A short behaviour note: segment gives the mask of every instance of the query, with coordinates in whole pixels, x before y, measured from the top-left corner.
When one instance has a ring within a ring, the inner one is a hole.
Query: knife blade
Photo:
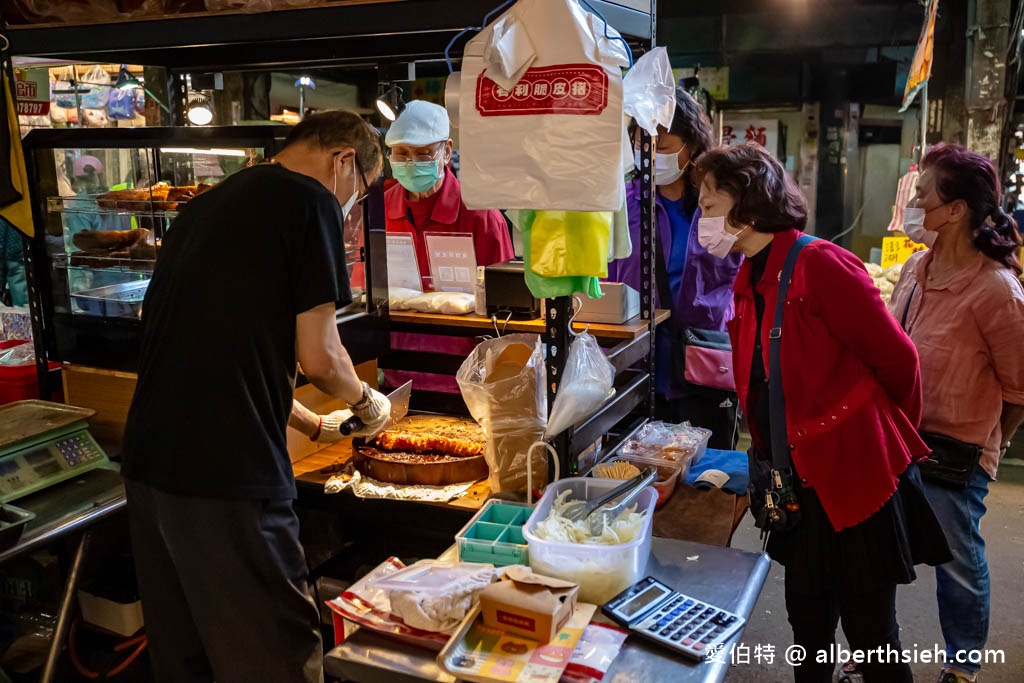
[[[408,415],[411,396],[412,381],[410,380],[391,392],[387,395],[391,405],[390,416],[385,428],[393,425]],[[348,436],[362,428],[364,424],[363,420],[354,414],[339,426],[339,432],[344,436]]]

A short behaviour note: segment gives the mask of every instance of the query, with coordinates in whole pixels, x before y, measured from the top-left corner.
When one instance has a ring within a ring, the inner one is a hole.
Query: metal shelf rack
[[[501,5],[500,0],[371,0],[363,2],[276,11],[270,17],[265,13],[209,13],[91,25],[12,26],[7,31],[13,55],[95,62],[128,62],[168,68],[173,96],[170,106],[176,122],[184,123],[185,74],[223,70],[265,70],[273,68],[360,65],[384,65],[403,62],[442,62],[447,43],[465,27],[478,25],[485,14]],[[564,473],[578,474],[577,457],[592,443],[602,438],[608,454],[654,413],[654,236],[653,147],[646,133],[642,139],[641,274],[641,315],[650,327],[647,334],[613,348],[611,356],[618,372],[616,397],[578,428],[559,435],[553,441]],[[588,0],[633,46],[638,55],[656,44],[656,0]],[[545,311],[549,400],[554,401],[571,337],[572,298],[549,299]],[[367,203],[368,223],[383,225],[383,191],[378,187]],[[383,231],[372,230],[366,245],[370,253],[384,250]],[[376,268],[370,289],[386,286],[386,268]],[[457,61],[463,46],[459,43],[451,54]],[[386,310],[386,296],[380,309]]]

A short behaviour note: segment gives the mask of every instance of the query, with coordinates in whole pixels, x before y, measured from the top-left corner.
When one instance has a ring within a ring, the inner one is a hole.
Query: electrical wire
[[[835,243],[841,238],[854,231],[860,220],[866,208],[867,202],[864,202],[849,228],[838,234],[829,240],[830,242]]]
[[[68,636],[68,653],[73,666],[80,675],[89,680],[110,679],[118,675],[127,669],[142,653],[148,645],[148,640],[145,633],[128,638],[114,647],[114,652],[122,652],[134,646],[136,648],[122,661],[104,674],[87,668],[78,656],[76,641],[77,630],[81,620],[80,616],[72,622]]]

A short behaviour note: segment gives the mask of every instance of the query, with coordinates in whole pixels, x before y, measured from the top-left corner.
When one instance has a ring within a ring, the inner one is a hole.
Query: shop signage
[[[700,87],[704,88],[717,101],[721,102],[729,100],[729,67],[701,67],[696,72]],[[696,69],[690,68],[673,69],[673,74],[678,85],[682,86],[686,79],[694,77]]]
[[[423,287],[417,257],[414,239],[412,233],[386,233],[386,240],[388,282],[389,288],[402,288],[422,291]]]
[[[476,106],[481,116],[503,116],[555,114],[600,115],[608,105],[608,75],[601,66],[589,64],[571,64],[552,67],[530,68],[512,89],[503,88],[483,73],[477,78]]]
[[[778,120],[772,120],[736,118],[727,118],[724,122],[722,130],[722,146],[727,147],[752,142],[760,145],[775,155],[779,155],[779,138],[780,124]]]
[[[15,80],[17,111],[18,115],[33,116],[43,116],[49,113],[50,106],[48,69],[26,69],[15,71]]]
[[[880,266],[884,269],[895,265],[905,263],[912,254],[927,249],[925,245],[914,242],[907,237],[903,236],[895,236],[891,237],[884,237],[882,241],[882,253]]]
[[[434,291],[445,292],[459,292],[474,293],[477,263],[475,253],[474,235],[468,234],[436,233],[427,232],[424,236],[428,254]]]

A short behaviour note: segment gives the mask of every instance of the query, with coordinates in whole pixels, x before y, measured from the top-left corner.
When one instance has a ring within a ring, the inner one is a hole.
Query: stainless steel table
[[[684,541],[655,538],[646,573],[689,595],[729,610],[744,617],[749,617],[768,574],[771,562],[766,555]],[[456,680],[436,667],[434,653],[394,642],[361,629],[325,656],[325,671],[332,676],[358,683],[401,683],[425,680],[452,683]],[[728,656],[719,662],[693,662],[662,649],[635,636],[630,636],[604,679],[612,683],[650,683],[654,681],[717,683],[723,680],[729,667]],[[742,630],[730,642],[738,642],[742,636]]]
[[[124,483],[115,464],[107,468],[96,469],[15,501],[13,505],[34,512],[36,516],[27,526],[18,543],[0,554],[0,563],[42,547],[60,538],[76,532],[82,532],[74,553],[61,601],[53,637],[40,681],[46,683],[53,679],[75,597],[82,562],[89,544],[88,528],[126,506]]]

